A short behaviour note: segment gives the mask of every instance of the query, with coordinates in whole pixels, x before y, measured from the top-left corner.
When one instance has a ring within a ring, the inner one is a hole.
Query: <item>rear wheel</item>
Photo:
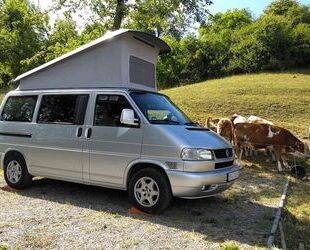
[[[10,155],[5,158],[4,165],[4,177],[6,182],[10,187],[18,189],[23,189],[29,187],[32,183],[32,177],[28,172],[26,163],[23,157],[16,153]]]
[[[146,168],[139,171],[133,175],[129,183],[128,192],[129,190],[129,198],[132,204],[137,208],[143,211],[150,213],[160,213],[169,206],[172,196],[169,183],[165,175],[159,171],[155,169],[151,168]]]

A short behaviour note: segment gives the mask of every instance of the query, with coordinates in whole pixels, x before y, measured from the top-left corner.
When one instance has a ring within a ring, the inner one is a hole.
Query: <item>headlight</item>
[[[184,160],[212,160],[213,158],[212,152],[210,150],[204,149],[189,148],[185,148],[182,150],[181,157]]]

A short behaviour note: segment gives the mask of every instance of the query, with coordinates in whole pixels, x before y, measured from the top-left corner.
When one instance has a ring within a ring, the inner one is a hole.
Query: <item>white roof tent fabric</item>
[[[102,37],[80,47],[66,54],[18,76],[15,80],[19,82],[19,90],[74,88],[120,87],[127,88],[131,88],[156,91],[156,63],[158,55],[170,52],[170,47],[162,40],[150,34],[138,31],[128,30],[122,30],[109,32]]]

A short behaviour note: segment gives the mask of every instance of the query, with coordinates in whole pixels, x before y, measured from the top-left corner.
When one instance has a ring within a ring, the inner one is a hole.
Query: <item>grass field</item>
[[[237,113],[244,116],[257,115],[272,121],[279,125],[289,129],[301,137],[305,137],[310,120],[310,70],[302,73],[267,73],[243,75],[228,77],[170,89],[161,92],[168,95],[187,114],[194,120],[204,124],[207,117],[227,117]]]
[[[305,70],[301,72],[275,73],[265,73],[244,75],[228,77],[170,89],[161,91],[167,95],[191,117],[195,121],[204,124],[207,117],[228,117],[236,113],[243,115],[243,116],[256,115],[272,121],[277,125],[281,126],[290,130],[302,140],[307,134],[307,131],[310,120],[310,70]],[[310,248],[310,183],[293,180],[289,192],[288,201],[285,208],[284,228],[287,238],[289,249],[295,249],[298,241],[305,241]],[[307,168],[309,178],[310,168]],[[261,162],[262,166],[267,165]]]

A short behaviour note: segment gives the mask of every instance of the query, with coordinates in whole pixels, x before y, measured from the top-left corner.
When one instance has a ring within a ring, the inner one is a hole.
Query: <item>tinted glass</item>
[[[166,96],[158,94],[145,92],[131,92],[131,96],[137,105],[145,116],[151,123],[156,124],[168,124],[195,125],[182,111],[169,100]]]
[[[132,109],[131,105],[125,97],[121,95],[98,95],[96,102],[95,112],[94,123],[95,126],[126,126],[122,124],[121,125],[120,120],[121,114],[123,109]]]
[[[33,115],[37,99],[37,96],[12,96],[7,99],[1,115],[1,120],[10,121],[27,122],[31,122],[32,120]]]
[[[41,105],[38,117],[38,123],[50,123],[73,124],[83,124],[88,98],[88,95],[46,95],[42,97]]]

